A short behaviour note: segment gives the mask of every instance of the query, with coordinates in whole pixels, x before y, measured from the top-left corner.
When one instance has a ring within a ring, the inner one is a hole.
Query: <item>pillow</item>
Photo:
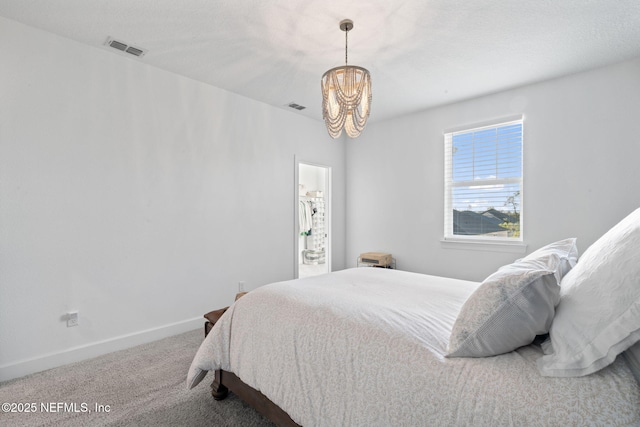
[[[538,368],[543,376],[573,377],[590,374],[612,363],[616,356],[640,340],[640,208],[629,215],[606,233],[586,250],[575,267],[568,273],[561,283],[561,300],[550,331],[550,339],[543,348],[545,355],[538,360]]]
[[[560,289],[558,285],[562,277],[576,262],[577,256],[576,239],[572,238],[556,242],[539,249],[526,257],[501,268],[486,279],[464,304],[454,324],[450,339],[447,357],[482,357],[502,354],[531,343],[537,335],[547,333],[552,322],[559,299]]]
[[[553,270],[559,283],[566,274],[576,265],[578,258],[578,252],[576,244],[576,238],[568,238],[547,245],[535,251],[519,261],[525,261],[540,262],[545,268],[549,268]]]

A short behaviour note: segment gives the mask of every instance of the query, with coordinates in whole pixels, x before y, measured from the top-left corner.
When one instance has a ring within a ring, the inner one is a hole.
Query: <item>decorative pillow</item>
[[[577,258],[576,238],[572,238],[556,242],[539,249],[526,257],[501,268],[486,279],[464,304],[452,330],[447,357],[482,357],[502,354],[531,343],[537,335],[547,333],[552,322],[559,299],[560,289],[558,285],[564,274],[575,265]]]
[[[576,238],[568,238],[547,245],[535,251],[519,261],[536,261],[542,263],[543,268],[547,268],[554,271],[559,284],[563,277],[576,265],[578,258],[578,252],[576,244]]]
[[[537,361],[541,375],[548,376],[573,377],[586,375],[597,371],[613,362],[616,356],[640,340],[640,208],[629,215],[606,233],[586,250],[575,267],[566,275],[561,284],[561,300],[550,331],[550,338],[543,347],[545,355]]]

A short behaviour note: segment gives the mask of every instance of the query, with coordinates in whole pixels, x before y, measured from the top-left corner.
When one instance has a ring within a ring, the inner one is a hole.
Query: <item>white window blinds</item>
[[[445,134],[445,222],[444,238],[453,238],[506,240],[521,240],[522,172],[523,119],[459,131]]]

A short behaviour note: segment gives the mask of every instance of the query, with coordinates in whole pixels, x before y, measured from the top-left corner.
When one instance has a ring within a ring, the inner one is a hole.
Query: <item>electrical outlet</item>
[[[67,327],[71,327],[78,326],[79,322],[79,319],[78,312],[71,312],[67,313]]]
[[[239,281],[238,284],[238,292],[244,292],[245,290],[245,282],[243,281]]]

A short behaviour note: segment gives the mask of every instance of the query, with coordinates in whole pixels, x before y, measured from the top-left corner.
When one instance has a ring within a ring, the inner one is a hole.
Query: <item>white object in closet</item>
[[[325,217],[325,205],[324,198],[318,197],[301,196],[300,200],[309,207],[312,213],[311,220],[311,233],[307,236],[306,243],[306,250],[324,251],[326,244]]]

